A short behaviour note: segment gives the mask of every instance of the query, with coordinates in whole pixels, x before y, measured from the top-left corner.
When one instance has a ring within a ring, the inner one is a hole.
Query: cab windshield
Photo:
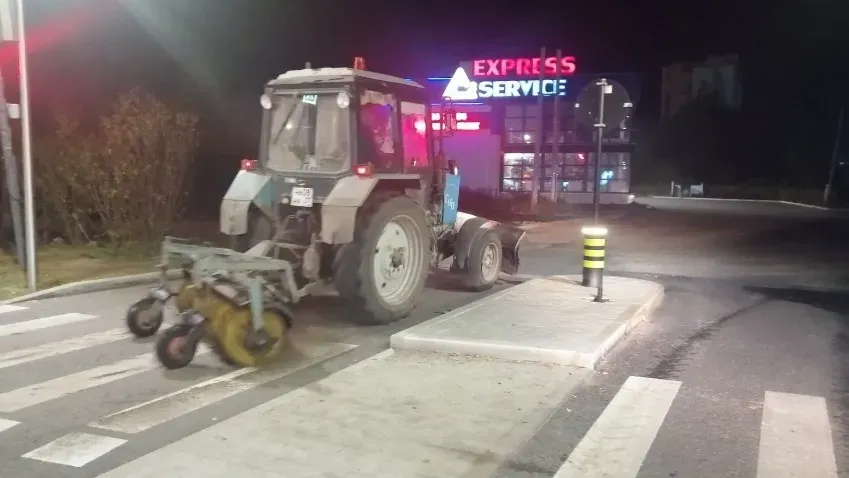
[[[338,173],[350,169],[350,150],[349,146],[350,126],[350,111],[347,102],[339,101],[340,92],[325,92],[321,93],[299,93],[276,95],[272,97],[272,106],[270,110],[270,129],[267,168],[278,172],[307,171],[323,173]]]

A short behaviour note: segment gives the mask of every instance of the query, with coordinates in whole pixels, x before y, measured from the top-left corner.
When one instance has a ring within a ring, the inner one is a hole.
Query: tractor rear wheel
[[[381,324],[393,322],[406,317],[411,313],[423,291],[429,270],[430,254],[430,233],[424,212],[420,205],[410,198],[402,195],[386,196],[379,195],[372,198],[363,208],[358,218],[358,225],[353,242],[342,247],[337,260],[335,275],[336,286],[342,298],[350,302],[352,318],[358,322]]]

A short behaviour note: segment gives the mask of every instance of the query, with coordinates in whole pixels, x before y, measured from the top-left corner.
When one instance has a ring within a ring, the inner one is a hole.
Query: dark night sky
[[[748,12],[730,9],[735,3],[728,1],[556,1],[438,1],[312,0],[308,2],[273,0],[47,0],[33,3],[29,15],[32,36],[41,35],[41,45],[33,47],[33,80],[42,85],[58,70],[76,99],[97,95],[135,83],[179,95],[203,92],[210,99],[258,92],[265,80],[287,69],[301,67],[306,60],[317,66],[349,65],[354,55],[366,56],[368,68],[402,76],[423,76],[450,73],[459,61],[483,56],[536,56],[541,45],[577,56],[581,72],[642,72],[650,90],[663,62],[700,58],[706,54],[735,52],[740,46],[740,27]]]
[[[167,100],[185,104],[232,137],[255,143],[255,128],[240,119],[258,117],[256,99],[265,81],[288,69],[301,68],[307,60],[315,66],[350,66],[354,56],[365,56],[369,69],[410,77],[450,74],[461,60],[485,57],[536,56],[541,46],[577,56],[579,73],[639,72],[643,86],[636,116],[650,118],[659,110],[660,66],[676,61],[699,60],[710,54],[739,53],[742,62],[744,114],[765,139],[794,133],[793,121],[802,114],[812,117],[812,130],[831,129],[840,105],[848,102],[845,85],[849,84],[849,7],[845,0],[690,0],[526,1],[288,0],[42,0],[27,3],[31,46],[34,119],[37,128],[58,111],[95,116],[120,92],[138,84]],[[216,132],[214,144],[203,143],[209,150],[244,148]],[[757,140],[754,147],[769,156]]]

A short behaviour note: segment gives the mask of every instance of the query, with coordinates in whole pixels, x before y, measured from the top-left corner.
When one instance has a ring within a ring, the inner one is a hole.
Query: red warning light
[[[363,57],[355,57],[354,62],[354,69],[363,70],[367,69],[366,68],[365,61]]]

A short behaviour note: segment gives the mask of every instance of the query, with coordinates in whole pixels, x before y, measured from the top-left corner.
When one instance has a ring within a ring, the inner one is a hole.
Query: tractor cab
[[[424,87],[412,81],[355,68],[323,68],[288,71],[268,83],[260,102],[264,108],[263,135],[259,166],[268,173],[303,178],[332,178],[364,172],[375,174],[420,174],[434,167],[433,134],[429,126],[430,108]]]

